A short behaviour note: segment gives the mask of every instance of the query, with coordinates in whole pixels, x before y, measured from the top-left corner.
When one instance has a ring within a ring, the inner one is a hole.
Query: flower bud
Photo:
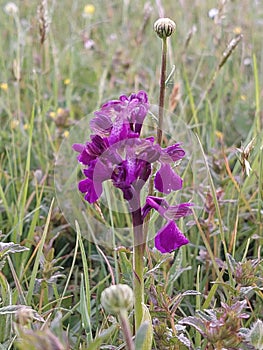
[[[132,307],[133,303],[133,298],[134,298],[132,289],[127,285],[123,284],[116,284],[118,285],[113,285],[107,288],[102,292],[101,297],[101,303],[104,308],[108,313],[117,314],[122,310],[124,309],[128,310]]]
[[[154,29],[158,36],[163,39],[170,36],[175,30],[176,26],[175,22],[168,18],[159,18],[154,24]]]
[[[263,323],[261,320],[257,320],[252,326],[250,331],[247,337],[250,344],[253,345],[256,350],[263,350]]]

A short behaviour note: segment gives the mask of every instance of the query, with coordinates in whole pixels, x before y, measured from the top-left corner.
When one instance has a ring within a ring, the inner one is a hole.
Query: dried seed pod
[[[154,29],[158,36],[163,39],[168,37],[172,35],[172,34],[175,30],[176,26],[175,22],[173,21],[169,18],[159,18],[154,24]]]

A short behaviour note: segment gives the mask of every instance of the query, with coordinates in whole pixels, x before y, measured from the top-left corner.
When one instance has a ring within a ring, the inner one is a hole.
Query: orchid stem
[[[166,70],[167,50],[167,39],[165,36],[162,40],[162,59],[161,66],[160,87],[159,102],[158,123],[157,138],[157,142],[160,146],[162,144],[162,140],[163,132],[162,133],[163,125],[164,108],[165,96],[165,90],[166,74]]]
[[[133,284],[134,296],[135,318],[135,330],[137,331],[139,328],[142,320],[143,314],[144,292],[144,278],[143,274],[144,266],[144,260],[145,244],[143,234],[143,221],[141,213],[141,208],[138,209],[132,212],[132,216],[134,235],[134,239],[133,262]]]

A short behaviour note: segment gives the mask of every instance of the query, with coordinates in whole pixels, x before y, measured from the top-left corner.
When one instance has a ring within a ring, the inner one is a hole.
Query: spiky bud
[[[134,298],[132,289],[127,285],[123,284],[116,284],[118,285],[113,285],[107,288],[102,292],[101,297],[101,303],[105,310],[109,313],[114,314],[118,314],[122,309],[128,310],[132,307],[133,303],[133,298]]]
[[[176,28],[176,25],[174,21],[173,21],[169,18],[159,18],[154,24],[154,29],[158,36],[163,39],[168,37],[172,35]]]

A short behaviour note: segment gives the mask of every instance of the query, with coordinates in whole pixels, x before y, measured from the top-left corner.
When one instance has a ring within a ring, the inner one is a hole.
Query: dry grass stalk
[[[49,22],[48,11],[47,0],[41,0],[40,4],[38,7],[37,12],[37,16],[39,24],[40,41],[41,45],[43,44],[47,37],[47,34],[49,30],[50,20]]]

